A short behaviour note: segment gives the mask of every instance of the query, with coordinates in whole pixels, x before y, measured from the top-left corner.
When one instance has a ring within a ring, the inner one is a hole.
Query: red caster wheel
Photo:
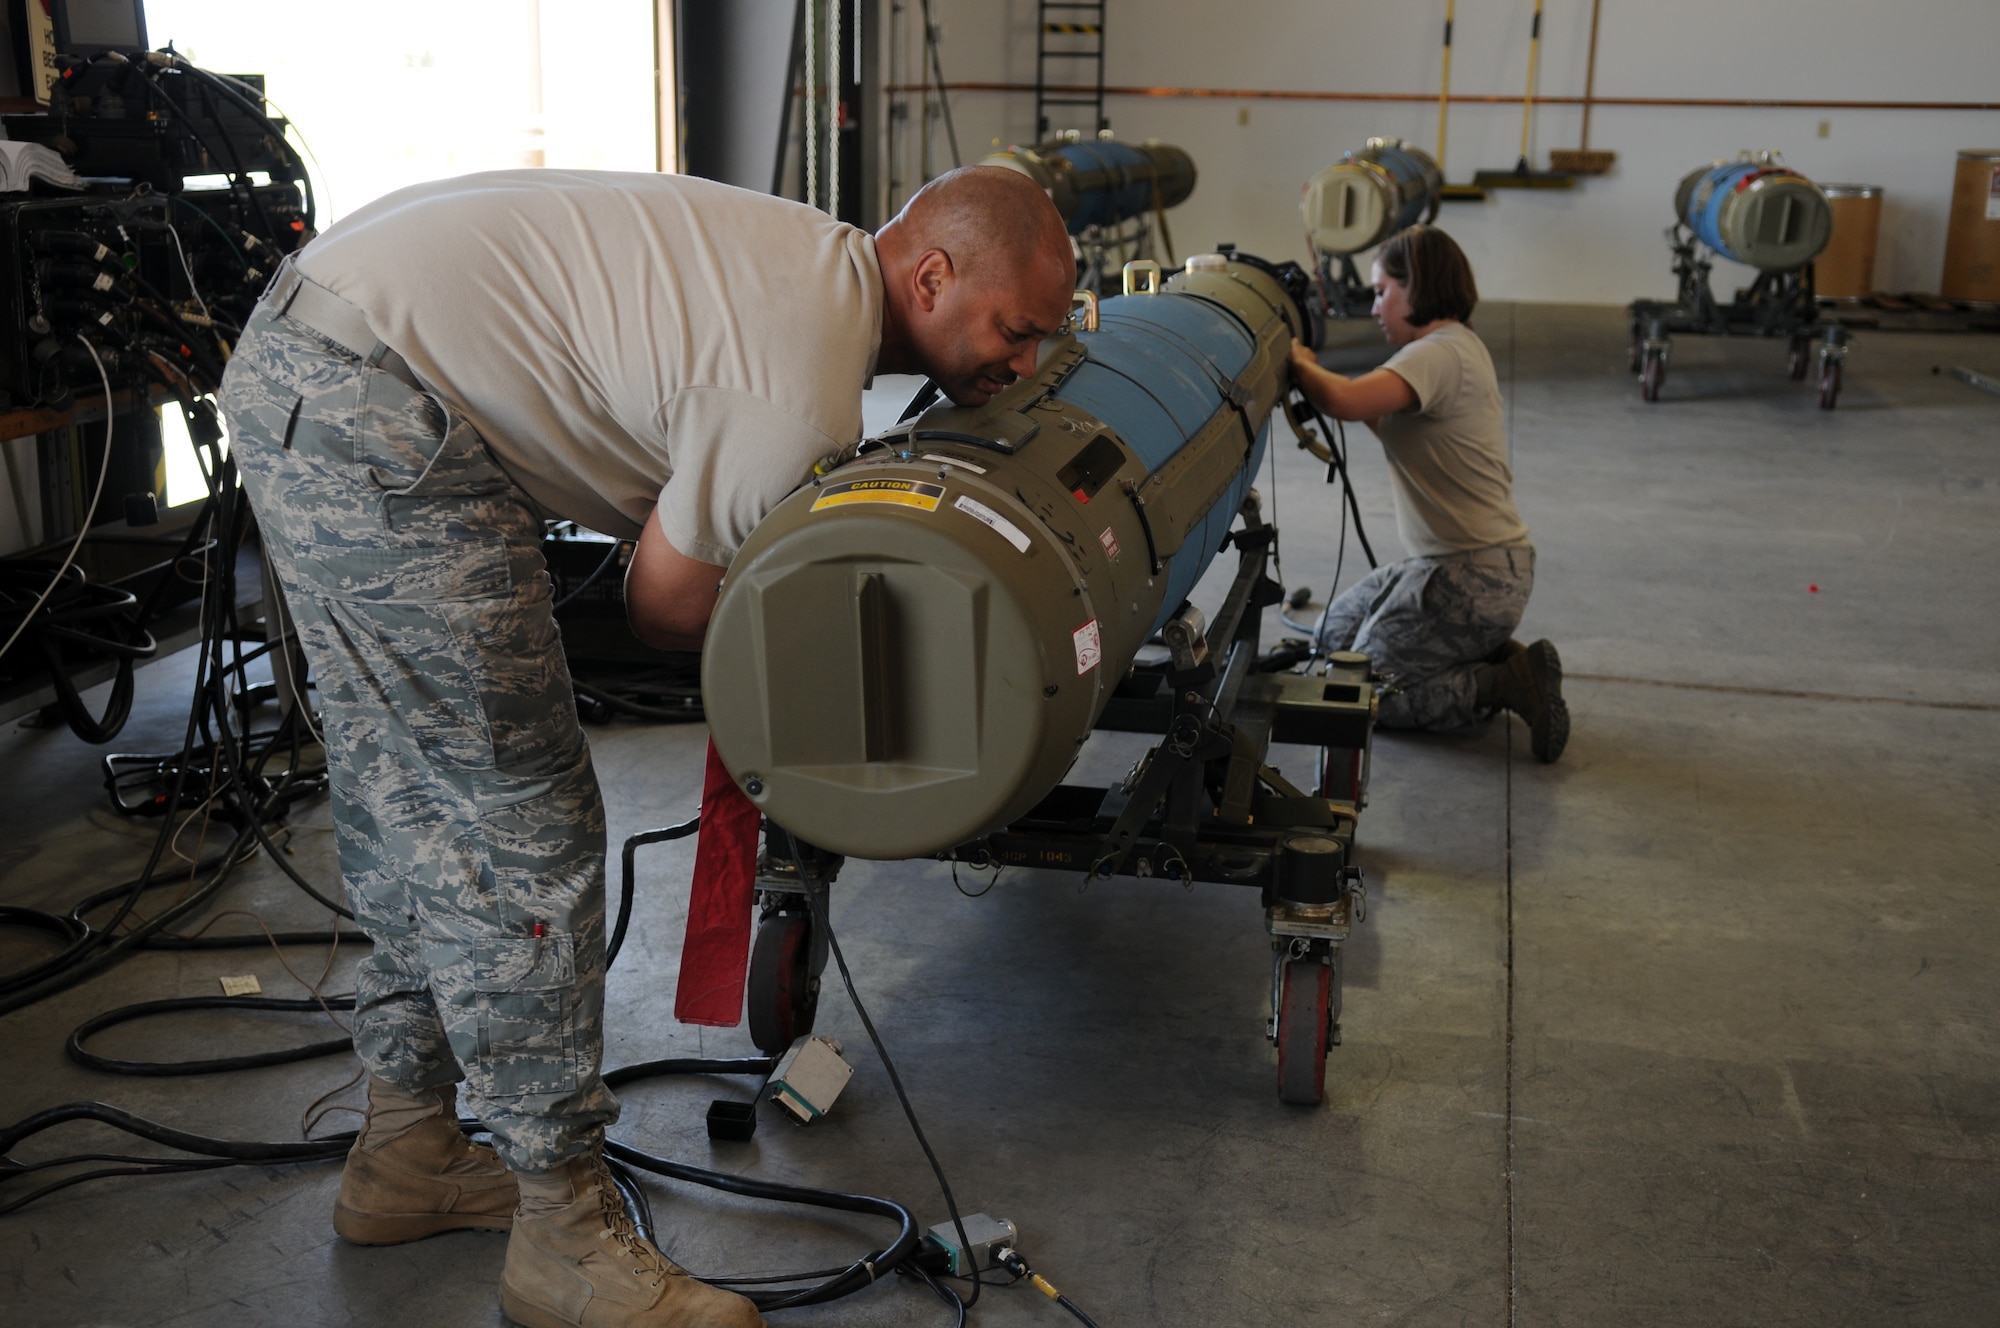
[[[747,1016],[752,1042],[767,1055],[780,1056],[800,1036],[813,1030],[818,996],[818,981],[809,972],[811,920],[805,913],[785,911],[768,915],[760,924],[752,952],[747,981]]]
[[[1642,398],[1649,403],[1658,401],[1666,370],[1665,355],[1661,350],[1649,349],[1644,354],[1640,375]]]
[[[1277,1032],[1279,1095],[1284,1102],[1302,1105],[1318,1105],[1324,1100],[1326,1064],[1332,1025],[1333,968],[1320,955],[1312,954],[1288,960],[1284,965]]]

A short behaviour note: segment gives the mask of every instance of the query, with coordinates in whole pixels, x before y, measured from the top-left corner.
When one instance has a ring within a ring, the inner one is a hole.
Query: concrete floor
[[[1561,643],[1575,734],[1560,765],[1534,764],[1518,725],[1452,738],[1381,735],[1362,837],[1371,911],[1351,948],[1345,1028],[1323,1110],[1282,1107],[1262,1026],[1268,949],[1255,900],[1234,891],[1012,872],[975,902],[936,864],[850,864],[835,891],[835,927],[963,1206],[1014,1219],[1030,1259],[1104,1325],[1966,1324],[2000,1322],[2000,831],[2000,405],[1931,366],[2000,370],[2000,341],[1861,334],[1836,413],[1782,375],[1783,344],[1680,340],[1661,403],[1638,400],[1616,309],[1501,305],[1480,312],[1509,403],[1522,506],[1540,547],[1540,582],[1523,632]],[[335,1169],[314,1165],[95,1182],[0,1220],[0,1321],[10,1325],[493,1325],[503,1239],[470,1233],[387,1250],[346,1246],[330,1232]],[[64,1101],[97,1097],[166,1123],[241,1138],[296,1138],[304,1108],[352,1074],[346,1058],[194,1080],[107,1079],[63,1059],[66,1032],[94,1012],[141,999],[215,992],[218,974],[256,972],[271,995],[299,992],[270,951],[148,956],[1,1022],[0,1122]],[[728,1083],[658,1081],[628,1091],[619,1137],[723,1170],[892,1195],[937,1222],[944,1207],[851,1010],[830,992],[820,1027],[845,1041],[857,1073],[832,1118],[805,1130],[766,1112],[753,1145],[710,1145],[701,1118]],[[0,844],[0,902],[58,908],[135,870],[153,831],[106,813],[93,752],[64,733],[11,728],[0,739],[10,833]],[[610,984],[608,1063],[748,1049],[743,1031],[682,1028],[669,1015],[691,850],[644,849],[638,923]],[[655,1199],[669,1249],[700,1273],[834,1264],[887,1239],[879,1224],[819,1220],[662,1184]],[[617,839],[693,811],[703,732],[617,724],[592,731]],[[1300,453],[1281,448],[1275,485],[1290,581],[1324,586],[1334,571],[1335,496]],[[136,1056],[219,1054],[325,1035],[323,1021],[185,1018],[114,1031],[96,1045]],[[805,1325],[948,1325],[927,1294],[897,1284],[777,1321]],[[174,747],[186,711],[186,660],[149,667],[122,751]],[[258,862],[226,897],[282,926],[314,923],[315,907]],[[1380,450],[1359,433],[1354,462],[1376,548],[1396,552]],[[995,1327],[1073,1322],[1030,1289],[988,1292],[972,1319]],[[324,804],[295,818],[293,862],[318,881],[334,880]],[[1080,777],[1119,771],[1138,748],[1109,735],[1092,741]],[[79,1127],[21,1150],[34,1158],[113,1141]],[[33,936],[0,930],[0,969],[47,952]],[[1380,357],[1357,327],[1340,364]],[[1303,774],[1309,753],[1280,748],[1275,761]],[[340,956],[327,989],[346,990],[352,955]],[[293,967],[314,977],[323,956],[294,950]]]

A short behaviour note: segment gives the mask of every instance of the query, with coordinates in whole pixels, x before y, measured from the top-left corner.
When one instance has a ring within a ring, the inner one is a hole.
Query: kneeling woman
[[[1567,741],[1569,723],[1556,648],[1545,639],[1525,647],[1511,640],[1532,589],[1535,551],[1514,503],[1504,416],[1491,356],[1468,324],[1478,296],[1469,263],[1448,234],[1418,225],[1390,238],[1373,264],[1374,315],[1396,352],[1382,367],[1353,379],[1327,370],[1301,344],[1293,347],[1293,369],[1306,396],[1328,416],[1366,423],[1380,438],[1390,466],[1400,536],[1413,557],[1378,569],[1340,595],[1324,613],[1317,636],[1322,650],[1357,649],[1401,689],[1383,698],[1379,718],[1387,726],[1445,730],[1469,727],[1481,713],[1503,708],[1522,716],[1530,726],[1532,751],[1543,761],[1555,761]]]

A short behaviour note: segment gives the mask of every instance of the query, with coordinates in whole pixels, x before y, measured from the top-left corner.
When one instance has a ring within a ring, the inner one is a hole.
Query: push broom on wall
[[[1591,110],[1594,94],[1594,75],[1601,0],[1593,0],[1585,90],[1582,105],[1581,143],[1577,149],[1553,149],[1550,154],[1552,168],[1574,175],[1602,175],[1615,163],[1616,153],[1605,150],[1593,150],[1589,148]]]
[[[1436,160],[1441,177],[1445,167],[1447,129],[1455,0],[1447,0],[1447,10],[1443,30],[1441,86],[1439,104],[1438,148]],[[1480,201],[1486,198],[1486,191],[1475,184],[1456,185],[1445,183],[1440,187],[1440,201]]]
[[[1530,138],[1543,13],[1543,0],[1536,0],[1532,23],[1527,83],[1524,94],[1521,151],[1516,166],[1511,170],[1486,170],[1475,173],[1474,184],[1482,188],[1571,188],[1574,183],[1573,175],[1559,171],[1538,172],[1532,169],[1529,158]]]

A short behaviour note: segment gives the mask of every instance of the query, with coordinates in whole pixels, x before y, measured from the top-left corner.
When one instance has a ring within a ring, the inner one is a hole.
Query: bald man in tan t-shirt
[[[1034,366],[1038,345],[1066,319],[1074,274],[1068,236],[1048,197],[1012,171],[972,167],[935,180],[873,238],[802,205],[686,177],[526,171],[464,177],[393,193],[338,223],[283,269],[241,337],[221,392],[239,470],[318,686],[343,879],[354,914],[376,944],[357,974],[355,1046],[368,1070],[369,1113],[344,1170],[334,1227],[350,1242],[385,1245],[462,1228],[509,1230],[501,1308],[530,1328],[739,1328],[762,1322],[749,1300],[692,1280],[632,1228],[600,1155],[617,1103],[600,1078],[604,960],[604,810],[571,690],[540,548],[545,516],[568,517],[636,542],[625,589],[633,630],[655,646],[699,649],[725,568],[758,520],[860,429],[860,391],[873,372],[926,373],[958,404],[979,404]],[[456,1129],[455,1093],[462,1080],[497,1147],[472,1146]]]

